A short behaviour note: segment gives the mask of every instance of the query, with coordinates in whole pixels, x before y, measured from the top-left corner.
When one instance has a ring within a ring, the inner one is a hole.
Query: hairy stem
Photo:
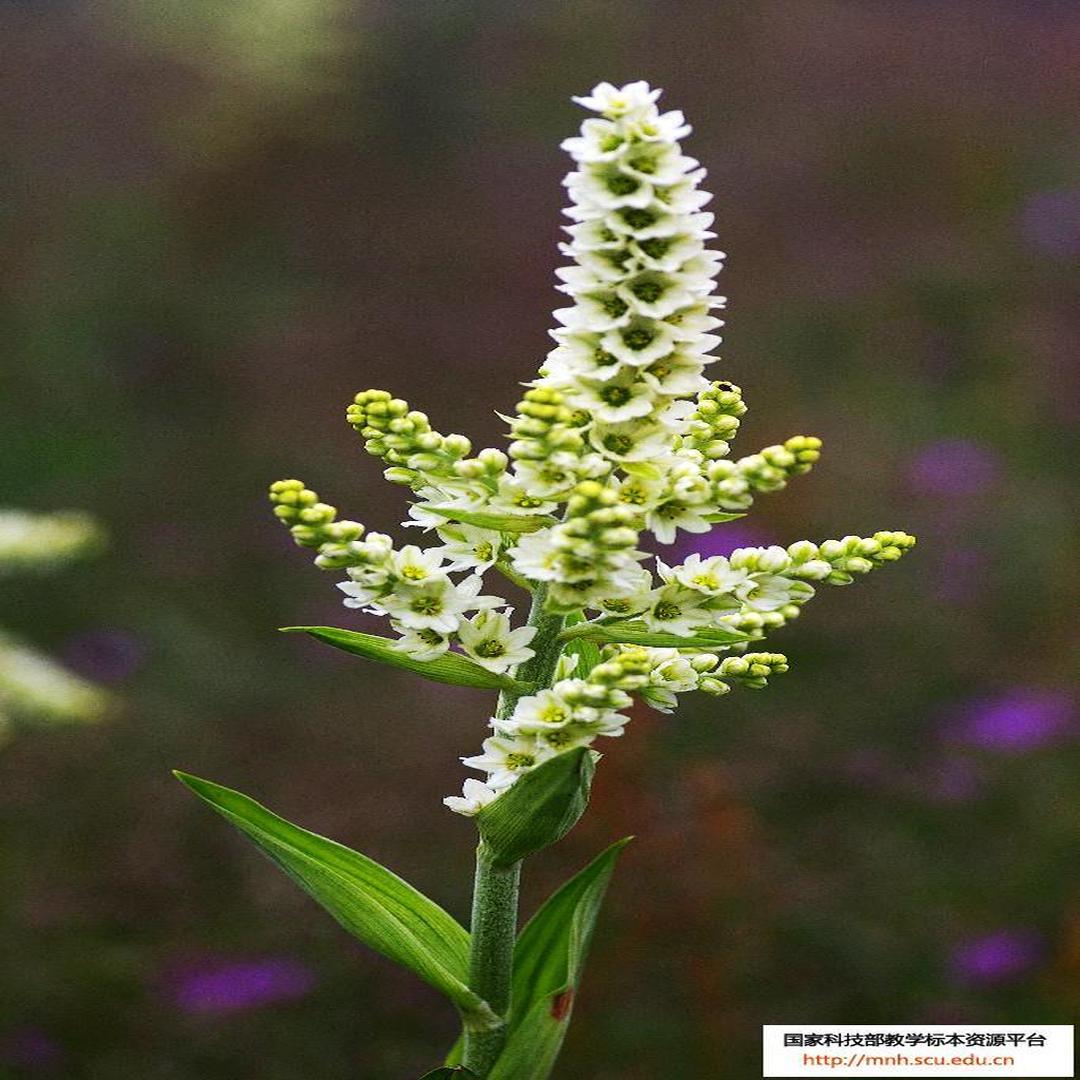
[[[521,861],[507,868],[493,865],[485,845],[481,843],[477,850],[472,916],[469,985],[491,1008],[501,1021],[498,1026],[485,1030],[465,1030],[464,1065],[482,1078],[488,1076],[505,1043],[507,1021],[510,1008],[514,945],[516,936]],[[539,689],[550,685],[562,647],[559,637],[566,617],[545,612],[546,586],[539,586],[533,596],[528,624],[538,627],[531,645],[536,655],[519,667],[515,677]],[[500,697],[495,717],[504,718],[510,716],[521,694],[505,690]]]

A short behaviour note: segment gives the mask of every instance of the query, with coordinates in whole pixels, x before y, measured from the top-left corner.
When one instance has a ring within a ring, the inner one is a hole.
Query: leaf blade
[[[452,521],[507,533],[523,533],[532,532],[556,524],[558,519],[548,515],[504,515],[444,507],[426,506],[426,510]]]
[[[523,928],[516,944],[512,1007],[507,1044],[488,1080],[547,1080],[563,1043],[600,906],[619,855],[632,838],[627,837],[610,846],[552,895]]]
[[[693,648],[704,649],[751,640],[751,636],[741,631],[713,626],[692,635],[683,636],[648,630],[641,621],[632,620],[623,623],[589,626],[587,634],[585,625],[572,628],[566,635],[572,639],[583,638],[604,644],[613,643],[623,643],[666,648]]]
[[[281,627],[283,633],[303,633],[350,654],[413,672],[431,680],[447,684],[483,689],[525,692],[532,688],[507,676],[493,673],[457,653],[447,653],[432,661],[418,661],[396,648],[393,640],[375,635],[333,627],[311,626]]]
[[[244,794],[176,770],[174,776],[239,830],[352,934],[376,951],[413,971],[468,1013],[483,1013],[487,1006],[467,986],[469,936],[466,930],[448,913],[401,878],[364,855],[286,821]]]

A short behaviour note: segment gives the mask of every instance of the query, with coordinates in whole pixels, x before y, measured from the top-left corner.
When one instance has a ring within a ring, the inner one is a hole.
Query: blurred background
[[[741,384],[751,406],[737,454],[805,431],[826,440],[816,471],[683,551],[904,528],[920,536],[916,554],[848,590],[828,590],[772,641],[794,664],[767,692],[693,701],[671,718],[643,711],[600,768],[592,811],[565,843],[532,861],[525,886],[527,910],[614,837],[636,833],[614,880],[559,1076],[600,1080],[758,1076],[761,1023],[1071,1022],[1080,1006],[1080,721],[1076,703],[1078,558],[1070,542],[1077,502],[1080,9],[1072,0],[497,1],[493,0],[1,0],[2,506],[89,511],[111,539],[105,553],[48,575],[2,582],[0,622],[110,695],[103,722],[19,729],[0,752],[0,1076],[120,1080],[402,1080],[434,1066],[454,1036],[455,1018],[436,993],[364,950],[168,775],[173,766],[240,788],[292,819],[382,860],[465,918],[473,828],[439,806],[481,738],[489,697],[421,682],[274,631],[291,623],[357,625],[332,586],[269,515],[267,483],[296,475],[369,528],[394,531],[406,505],[342,419],[354,391],[386,386],[429,412],[435,425],[498,446],[505,412],[547,351],[566,161],[557,146],[583,116],[568,100],[600,80],[650,79],[696,126],[686,149],[709,167],[731,301],[721,376]]]

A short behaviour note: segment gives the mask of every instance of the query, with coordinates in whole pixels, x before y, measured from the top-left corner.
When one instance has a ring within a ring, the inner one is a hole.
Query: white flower
[[[643,620],[651,630],[685,636],[692,634],[695,629],[713,621],[713,615],[703,606],[707,600],[702,594],[675,584],[666,584],[653,592],[650,606],[642,615]]]
[[[390,557],[390,573],[408,584],[417,584],[443,576],[441,552],[437,549],[424,550],[414,545],[406,545]]]
[[[497,797],[498,792],[481,781],[468,777],[463,784],[463,796],[449,796],[443,799],[443,803],[454,812],[466,816],[474,816]]]
[[[590,430],[589,437],[593,446],[607,457],[619,461],[649,461],[664,457],[672,452],[672,433],[668,428],[657,422],[637,420],[613,424],[597,424]]]
[[[688,588],[714,597],[731,593],[748,581],[750,575],[747,570],[732,568],[727,558],[720,556],[714,556],[703,559],[700,554],[693,553],[682,564],[674,567],[667,567],[658,560],[658,571],[662,579],[667,582],[676,582]]]
[[[615,423],[647,416],[655,410],[655,391],[645,382],[632,375],[625,376],[598,383],[582,380],[567,397],[572,406],[586,410],[600,422]]]
[[[607,330],[601,339],[601,347],[622,362],[635,367],[645,367],[668,355],[674,350],[676,337],[672,328],[665,323],[640,318],[630,322],[631,308],[626,304],[626,316],[623,322],[616,324],[610,329],[598,324],[590,324],[589,329],[600,331]],[[615,296],[620,304],[625,304],[621,297]]]
[[[660,543],[669,544],[674,542],[679,529],[692,533],[705,533],[711,531],[712,523],[708,521],[708,516],[712,511],[712,507],[702,504],[689,504],[676,500],[668,500],[649,512],[646,517],[646,524]]]
[[[429,629],[445,635],[456,631],[464,613],[473,610],[496,607],[506,604],[500,597],[478,595],[483,581],[475,575],[457,584],[452,583],[448,577],[434,578],[415,586],[399,584],[390,595],[380,598],[379,605],[386,613],[405,627],[418,630]]]
[[[574,102],[586,108],[611,117],[640,114],[648,110],[662,93],[659,89],[652,89],[645,81],[637,81],[618,88],[607,82],[599,83],[588,95],[572,97]]]
[[[743,603],[745,607],[758,612],[774,611],[791,603],[802,603],[814,595],[813,587],[807,583],[790,579],[784,576],[764,573],[752,575],[750,579],[735,590],[735,594]]]
[[[521,734],[497,734],[484,740],[481,754],[461,759],[467,767],[490,774],[487,781],[489,787],[499,790],[512,785],[520,774],[554,755],[554,749],[540,742],[533,736]]]
[[[465,652],[479,665],[493,672],[502,673],[533,657],[536,653],[527,646],[536,633],[536,626],[527,626],[511,629],[509,618],[504,614],[485,609],[469,620],[461,622],[458,628],[458,639]]]
[[[413,659],[419,661],[428,661],[436,659],[448,651],[450,643],[449,637],[431,629],[415,629],[393,622],[394,628],[402,634],[401,638],[394,642],[395,647]]]
[[[533,734],[549,730],[564,728],[575,721],[573,706],[568,703],[553,688],[543,690],[538,694],[523,697],[517,701],[512,717],[504,723],[507,729]]]
[[[434,549],[441,557],[450,560],[445,570],[452,572],[469,569],[483,570],[495,564],[501,551],[502,537],[498,531],[480,528],[472,525],[455,523],[451,526],[444,524],[439,530],[440,534],[446,542],[441,548]]]

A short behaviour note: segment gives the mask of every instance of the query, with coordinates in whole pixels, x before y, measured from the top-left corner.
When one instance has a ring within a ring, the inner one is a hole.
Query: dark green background
[[[279,624],[352,623],[331,585],[276,526],[263,501],[268,481],[295,474],[369,528],[394,529],[405,505],[342,419],[354,391],[384,385],[428,411],[435,425],[496,445],[505,412],[546,351],[565,161],[557,146],[582,118],[567,99],[601,80],[650,79],[697,128],[686,148],[709,167],[731,301],[724,362],[711,370],[742,385],[751,406],[738,453],[805,431],[825,438],[822,465],[742,522],[766,543],[902,527],[921,541],[905,563],[818,599],[771,643],[792,656],[792,670],[765,693],[693,701],[672,718],[643,712],[604,758],[587,820],[527,870],[527,907],[614,837],[638,834],[618,869],[559,1076],[598,1080],[757,1076],[760,1023],[1070,1022],[1080,1003],[1080,755],[1068,685],[1077,665],[1076,503],[1079,11],[1073,2],[866,0],[480,2],[7,0],[0,4],[2,503],[92,509],[113,535],[108,556],[50,579],[4,587],[2,621],[86,667],[86,639],[138,649],[141,663],[115,685],[119,712],[102,728],[26,733],[0,755],[0,1076],[104,1080],[402,1080],[436,1064],[454,1034],[454,1016],[434,992],[364,951],[168,776],[174,766],[241,788],[293,819],[380,858],[463,917],[467,907],[473,830],[439,806],[482,736],[489,697],[417,681],[273,632]],[[174,999],[177,970],[285,956],[312,969],[316,987],[301,998],[229,1013],[183,1011]],[[972,703],[1024,692],[1059,701],[1054,731],[1009,748],[956,734]],[[957,959],[972,942],[1000,933],[1033,944],[1022,959],[979,977]]]

